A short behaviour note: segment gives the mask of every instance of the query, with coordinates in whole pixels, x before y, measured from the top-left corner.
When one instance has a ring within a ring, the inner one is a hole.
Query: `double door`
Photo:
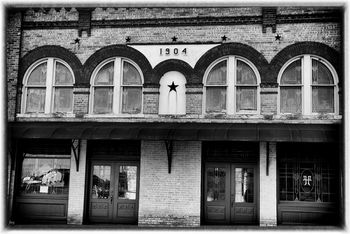
[[[136,162],[109,162],[93,161],[91,167],[90,187],[89,194],[90,198],[89,207],[89,219],[91,222],[106,223],[137,223],[138,211],[138,198],[139,176],[139,164]]]
[[[211,224],[257,224],[257,206],[258,202],[257,197],[257,172],[256,165],[246,164],[220,163],[206,163],[205,169],[204,214],[206,223]]]

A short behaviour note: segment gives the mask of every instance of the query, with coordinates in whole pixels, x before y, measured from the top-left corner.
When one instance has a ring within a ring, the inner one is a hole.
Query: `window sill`
[[[71,113],[47,113],[49,114],[41,113],[20,113],[22,114],[17,114],[16,118],[17,117],[22,118],[74,118],[75,116],[75,114]]]
[[[143,118],[145,117],[144,114],[87,114],[83,117],[88,118]]]

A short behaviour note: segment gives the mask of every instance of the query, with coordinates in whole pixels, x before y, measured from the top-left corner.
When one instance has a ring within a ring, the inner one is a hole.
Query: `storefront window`
[[[296,154],[292,152],[280,155],[279,172],[279,201],[324,202],[337,202],[338,183],[336,171],[336,164],[334,158],[331,160],[326,156],[319,154],[316,156],[310,152],[306,153],[300,153]]]
[[[226,175],[225,168],[209,168],[207,172],[207,200],[208,202],[213,201],[224,201],[225,199],[225,186]]]
[[[122,199],[135,200],[136,198],[136,193],[137,173],[137,167],[135,166],[120,166],[119,171],[118,195],[118,199]]]
[[[65,156],[59,155],[26,155],[23,161],[22,168],[21,182],[20,191],[21,194],[53,194],[57,195],[62,194],[68,194],[68,190],[70,171],[70,155]]]

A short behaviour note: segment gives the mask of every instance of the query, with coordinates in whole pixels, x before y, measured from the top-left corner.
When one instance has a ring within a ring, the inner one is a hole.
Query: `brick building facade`
[[[342,121],[343,107],[343,9],[339,7],[132,7],[113,6],[97,7],[21,8],[15,6],[7,9],[6,36],[6,63],[8,118],[8,155],[7,220],[12,223],[64,223],[80,225],[90,223],[131,223],[143,227],[155,226],[198,227],[202,225],[233,225],[240,224],[270,226],[290,224],[341,225],[344,220],[344,165]]]

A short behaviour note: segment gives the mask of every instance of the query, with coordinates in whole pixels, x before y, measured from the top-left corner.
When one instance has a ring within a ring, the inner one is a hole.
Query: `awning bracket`
[[[170,175],[171,171],[172,160],[173,146],[173,141],[171,140],[165,140],[165,144],[167,153],[168,161],[168,172]]]
[[[76,163],[76,170],[78,173],[79,169],[80,153],[80,139],[73,139],[72,142],[71,146],[74,156]]]
[[[270,153],[269,147],[270,143],[268,142],[266,142],[266,176],[269,176],[269,151]]]

